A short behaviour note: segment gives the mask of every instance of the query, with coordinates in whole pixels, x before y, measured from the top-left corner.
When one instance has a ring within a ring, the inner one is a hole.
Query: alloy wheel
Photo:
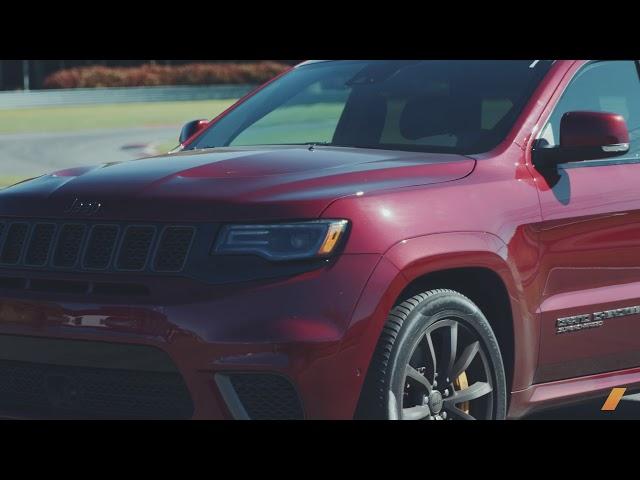
[[[433,323],[417,338],[405,369],[404,389],[402,393],[400,414],[402,420],[464,420],[491,419],[493,415],[494,395],[494,384],[493,375],[486,351],[479,336],[460,319],[446,318]]]

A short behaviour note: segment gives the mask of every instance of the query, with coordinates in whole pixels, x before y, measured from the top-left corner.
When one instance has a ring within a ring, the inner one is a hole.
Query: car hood
[[[69,169],[40,177],[0,191],[0,216],[19,216],[53,218],[70,216],[117,220],[224,221],[306,218],[316,218],[333,201],[346,196],[365,195],[384,190],[450,181],[464,177],[473,170],[475,161],[467,157],[449,154],[433,154],[333,147],[224,148],[194,151],[124,162]],[[100,203],[100,210],[83,213],[69,208],[75,201]]]

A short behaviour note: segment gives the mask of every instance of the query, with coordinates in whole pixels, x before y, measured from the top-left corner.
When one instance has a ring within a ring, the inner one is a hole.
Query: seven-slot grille
[[[163,273],[179,273],[184,268],[195,233],[195,227],[180,225],[163,225],[91,223],[81,222],[7,220],[0,222],[0,266],[63,270],[136,272],[148,270]]]

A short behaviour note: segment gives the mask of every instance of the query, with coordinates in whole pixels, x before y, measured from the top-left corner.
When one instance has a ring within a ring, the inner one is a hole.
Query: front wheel
[[[414,296],[397,305],[390,313],[375,352],[367,375],[360,415],[366,418],[414,420],[452,420],[505,419],[507,402],[505,372],[497,340],[488,321],[474,303],[459,293],[449,290],[434,290]]]

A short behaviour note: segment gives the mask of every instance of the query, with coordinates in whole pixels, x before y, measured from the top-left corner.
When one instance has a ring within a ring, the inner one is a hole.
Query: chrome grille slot
[[[119,253],[116,268],[120,270],[131,271],[136,271],[143,270],[147,263],[152,244],[155,234],[155,228],[152,226],[130,226],[126,229]]]
[[[55,224],[36,224],[34,227],[25,258],[25,265],[32,266],[43,266],[47,264],[55,232]]]
[[[97,225],[92,228],[89,238],[84,258],[84,268],[98,270],[103,270],[108,268],[115,249],[119,231],[118,225]]]
[[[86,226],[81,224],[65,224],[61,230],[57,242],[53,263],[55,267],[68,268],[74,267],[78,260],[85,234]]]
[[[187,256],[189,250],[194,237],[195,229],[191,227],[168,227],[163,231],[155,258],[154,265],[154,270],[162,272],[177,272],[183,269]]]
[[[7,230],[0,258],[0,263],[8,265],[14,265],[19,263],[26,242],[29,229],[29,225],[26,223],[11,223]]]

